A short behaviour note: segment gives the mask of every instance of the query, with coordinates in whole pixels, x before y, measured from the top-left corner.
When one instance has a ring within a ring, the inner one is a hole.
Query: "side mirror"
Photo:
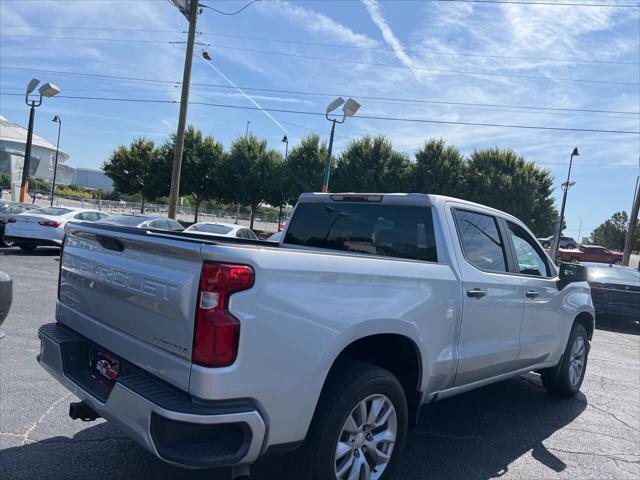
[[[579,264],[571,263],[564,263],[564,262],[560,264],[558,287],[561,289],[570,283],[587,281],[587,270],[585,266]]]

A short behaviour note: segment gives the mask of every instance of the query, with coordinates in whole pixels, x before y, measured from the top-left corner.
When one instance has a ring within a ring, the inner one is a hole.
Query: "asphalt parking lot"
[[[571,399],[560,399],[547,394],[534,373],[435,403],[423,409],[418,427],[412,431],[396,479],[484,479],[500,477],[506,479],[640,479],[640,324],[598,321],[582,393]],[[89,423],[71,420],[67,415],[69,402],[77,400],[39,367],[35,358],[39,350],[37,331],[41,324],[53,321],[59,253],[54,249],[40,249],[26,254],[14,249],[0,249],[0,267],[14,278],[14,305],[2,329],[7,334],[0,342],[0,478],[5,479],[125,479],[205,478],[211,480],[228,478],[228,471],[185,471],[162,463],[110,425],[101,420]],[[278,461],[273,460],[254,468],[252,479],[277,479]]]

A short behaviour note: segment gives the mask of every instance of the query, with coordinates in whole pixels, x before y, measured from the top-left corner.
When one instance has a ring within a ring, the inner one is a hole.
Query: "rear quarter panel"
[[[254,289],[233,295],[230,301],[230,310],[241,322],[239,355],[235,364],[225,369],[213,370],[192,366],[190,392],[201,398],[255,397],[269,415],[270,445],[301,440],[305,435],[327,374],[338,354],[353,341],[372,334],[389,333],[401,334],[413,340],[422,352],[423,382],[440,387],[448,384],[455,372],[455,352],[451,349],[456,340],[459,311],[459,284],[449,265],[374,257],[265,248],[218,246],[204,246],[204,259],[249,264],[257,271]]]

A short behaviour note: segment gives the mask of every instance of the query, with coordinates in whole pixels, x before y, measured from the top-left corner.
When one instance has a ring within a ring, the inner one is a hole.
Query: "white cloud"
[[[412,59],[406,52],[402,44],[393,32],[387,21],[382,14],[379,3],[375,0],[361,0],[375,25],[378,27],[385,41],[393,50],[395,56],[404,66],[411,68],[419,67],[419,64]],[[413,71],[419,81],[423,72]]]
[[[317,33],[329,35],[335,43],[345,43],[360,47],[375,47],[378,43],[366,35],[355,32],[350,28],[334,20],[328,16],[317,12],[308,8],[293,4],[293,3],[276,0],[277,1],[266,2],[262,5],[257,3],[257,7],[265,14],[276,14],[287,18],[292,21],[299,27],[313,33]]]

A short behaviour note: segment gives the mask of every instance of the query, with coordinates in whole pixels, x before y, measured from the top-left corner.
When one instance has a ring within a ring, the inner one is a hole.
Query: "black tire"
[[[561,362],[557,366],[547,369],[541,370],[541,379],[544,387],[550,393],[562,396],[573,396],[580,390],[586,371],[590,346],[589,337],[586,330],[583,325],[577,323],[573,325]],[[578,382],[572,382],[570,378],[570,370],[572,349],[578,337],[581,337],[584,343],[585,353],[581,374]]]
[[[579,263],[579,259],[576,257],[572,257],[570,260],[571,263]]]
[[[9,248],[15,246],[15,242],[12,240],[8,240],[4,238],[4,236],[3,235],[0,239],[0,247]]]
[[[32,244],[18,244],[19,248],[23,251],[31,251],[35,250],[37,246]]]
[[[575,249],[576,247],[576,245],[574,244],[569,244],[565,247],[568,249]]]
[[[545,241],[545,242],[542,243],[543,248],[550,248],[550,243]]]
[[[408,414],[407,403],[403,388],[395,376],[386,370],[368,363],[357,361],[343,361],[335,366],[323,390],[304,445],[292,455],[292,461],[282,462],[287,464],[286,478],[301,480],[335,480],[335,452],[343,426],[357,404],[371,395],[382,394],[390,400],[396,410],[397,426],[396,442],[381,480],[391,479],[405,445],[408,425]]]

